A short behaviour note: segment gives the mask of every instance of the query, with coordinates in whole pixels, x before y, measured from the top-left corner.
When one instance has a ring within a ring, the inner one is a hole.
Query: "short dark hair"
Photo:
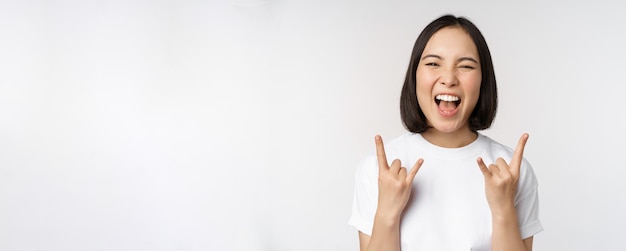
[[[469,126],[472,131],[476,131],[486,129],[490,127],[495,117],[497,108],[497,90],[495,74],[491,56],[486,42],[483,36],[477,27],[470,21],[463,17],[457,17],[450,15],[444,15],[427,25],[418,37],[414,45],[404,83],[401,93],[400,103],[401,119],[406,129],[415,133],[421,133],[430,128],[426,118],[418,103],[416,92],[416,72],[423,52],[427,43],[434,33],[443,28],[450,27],[459,27],[469,34],[477,48],[481,69],[482,78],[479,97],[476,106],[472,112],[469,119]]]

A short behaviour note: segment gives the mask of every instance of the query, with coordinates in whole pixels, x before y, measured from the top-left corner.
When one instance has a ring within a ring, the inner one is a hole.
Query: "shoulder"
[[[495,156],[504,158],[508,161],[512,157],[513,153],[513,149],[503,144],[502,144],[487,136],[482,134],[479,134],[479,139],[484,146],[484,148],[483,148],[485,152]]]
[[[400,158],[408,151],[413,147],[414,147],[417,141],[416,139],[420,137],[420,134],[409,133],[405,133],[393,139],[384,144],[386,153],[388,157],[387,159],[390,160],[394,158]]]

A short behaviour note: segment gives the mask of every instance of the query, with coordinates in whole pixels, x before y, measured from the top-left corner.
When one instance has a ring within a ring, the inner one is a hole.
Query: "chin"
[[[432,128],[435,130],[442,133],[453,133],[459,131],[459,128]]]
[[[465,124],[451,123],[437,123],[439,124],[431,125],[433,127],[430,129],[443,133],[453,133],[461,131],[465,129]]]

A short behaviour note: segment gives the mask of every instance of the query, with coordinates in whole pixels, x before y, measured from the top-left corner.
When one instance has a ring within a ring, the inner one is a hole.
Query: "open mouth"
[[[439,108],[443,111],[448,111],[450,112],[456,109],[461,102],[461,101],[460,97],[452,95],[446,94],[439,94],[441,95],[436,95],[434,100]]]

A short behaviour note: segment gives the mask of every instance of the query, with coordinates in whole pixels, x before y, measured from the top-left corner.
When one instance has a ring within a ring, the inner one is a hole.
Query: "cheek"
[[[416,93],[418,96],[427,94],[429,89],[430,89],[428,85],[424,84],[424,82],[419,80],[417,80],[416,83]]]
[[[466,94],[476,100],[477,100],[480,93],[480,90],[482,78],[481,78],[480,74],[476,75],[470,75],[463,79],[464,86],[464,90]]]
[[[420,94],[430,96],[430,93],[433,85],[433,81],[434,77],[424,71],[420,71],[419,68],[416,75],[416,90],[418,97]]]
[[[423,108],[424,106],[428,104],[431,98],[432,90],[432,86],[427,84],[424,83],[426,82],[421,82],[418,80],[416,84],[416,95],[418,100],[418,104]]]

